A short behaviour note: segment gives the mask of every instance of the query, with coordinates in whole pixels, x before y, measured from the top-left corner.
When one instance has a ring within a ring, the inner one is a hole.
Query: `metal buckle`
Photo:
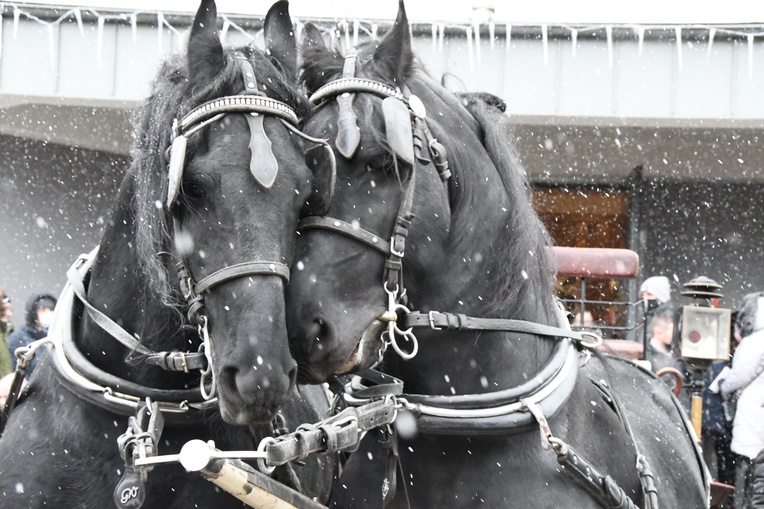
[[[402,251],[399,252],[395,250],[395,235],[392,235],[390,241],[390,253],[395,256],[401,258],[405,257],[404,256],[404,252]]]
[[[442,328],[435,325],[435,314],[434,316],[435,311],[429,311],[428,314],[428,319],[430,326],[432,330],[442,330]]]

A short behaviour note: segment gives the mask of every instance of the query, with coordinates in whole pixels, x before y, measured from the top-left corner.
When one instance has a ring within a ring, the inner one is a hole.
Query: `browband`
[[[195,125],[220,113],[245,112],[252,112],[272,115],[283,119],[294,125],[299,124],[299,118],[295,111],[283,102],[265,96],[255,95],[237,95],[235,96],[227,96],[212,100],[199,106],[183,117],[177,125],[178,134],[185,134]]]
[[[321,87],[311,96],[309,100],[312,104],[317,105],[328,98],[337,96],[337,94],[363,92],[372,93],[382,97],[393,97],[402,101],[408,104],[407,100],[401,92],[391,87],[376,81],[360,78],[341,78],[333,81]]]

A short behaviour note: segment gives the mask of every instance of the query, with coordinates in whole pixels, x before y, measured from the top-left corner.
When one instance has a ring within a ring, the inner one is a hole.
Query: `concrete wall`
[[[77,256],[94,248],[100,238],[103,225],[109,213],[127,164],[126,157],[0,135],[0,238],[2,242],[2,256],[0,260],[0,285],[13,300],[14,321],[17,325],[23,323],[24,302],[30,293],[42,291],[58,294],[65,282],[65,272]]]

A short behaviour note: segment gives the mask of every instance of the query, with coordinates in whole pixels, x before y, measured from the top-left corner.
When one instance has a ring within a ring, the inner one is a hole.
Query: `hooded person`
[[[654,276],[645,280],[640,287],[640,296],[648,302],[648,309],[651,314],[658,312],[658,308],[664,308],[662,312],[668,311],[667,307],[670,305],[671,297],[671,289],[669,279],[665,276]]]
[[[48,294],[37,293],[30,296],[27,301],[25,311],[25,324],[12,332],[8,337],[7,341],[7,345],[10,351],[14,353],[17,348],[28,345],[34,341],[41,339],[47,336],[47,332],[52,320],[53,312],[56,304],[56,300],[52,295]],[[38,356],[31,360],[27,367],[27,377],[29,377],[36,366]],[[13,366],[15,370],[17,358],[13,354]]]
[[[764,459],[761,454],[764,449],[764,291],[745,295],[739,317],[739,322],[742,338],[736,348],[729,371],[725,374],[720,375],[720,390],[726,396],[739,391],[733,424],[731,450],[744,458],[742,464],[745,469],[745,486],[738,486],[738,492],[743,492],[744,504],[749,503],[752,499],[753,484],[751,480],[754,471],[762,467],[755,462]],[[758,486],[757,490],[761,491],[763,486]]]

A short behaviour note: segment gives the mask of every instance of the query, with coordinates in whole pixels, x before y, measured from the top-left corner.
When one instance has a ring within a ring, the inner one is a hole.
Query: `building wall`
[[[673,282],[674,297],[686,302],[680,295],[681,285],[698,276],[708,276],[723,285],[724,305],[729,308],[739,306],[745,293],[764,290],[764,259],[761,246],[764,239],[764,216],[761,209],[764,202],[764,184],[689,182],[655,179],[644,181],[640,206],[639,249],[643,271],[640,281],[652,275],[667,275]]]
[[[127,164],[127,159],[123,156],[74,148],[0,135],[0,236],[3,246],[0,261],[0,285],[12,299],[16,325],[23,322],[24,302],[30,293],[44,291],[58,295],[65,282],[65,272],[79,254],[91,251],[97,244]]]

